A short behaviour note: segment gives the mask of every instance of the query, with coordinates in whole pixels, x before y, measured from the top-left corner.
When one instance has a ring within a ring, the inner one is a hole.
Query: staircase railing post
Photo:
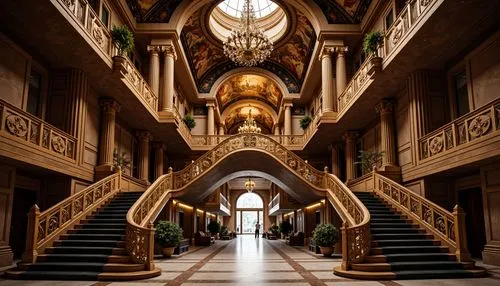
[[[323,184],[324,188],[327,188],[328,184],[327,185],[328,174],[329,172],[327,171],[329,171],[327,166],[325,166],[324,169]]]
[[[154,262],[154,237],[155,231],[154,226],[152,221],[148,225],[148,238],[147,236],[148,242],[148,252],[146,264],[146,269],[149,270],[154,270],[155,267]]]
[[[28,224],[27,229],[26,244],[25,251],[22,256],[22,263],[35,263],[38,255],[37,249],[38,233],[38,228],[40,213],[39,207],[35,204],[30,210],[28,214]]]
[[[347,270],[350,268],[349,263],[348,243],[347,224],[346,222],[343,222],[341,229],[342,257],[342,261],[341,266],[342,270]]]
[[[453,209],[454,225],[455,238],[456,246],[456,250],[455,254],[459,262],[468,262],[472,261],[468,250],[467,243],[466,227],[465,216],[466,215],[461,207],[457,204]]]

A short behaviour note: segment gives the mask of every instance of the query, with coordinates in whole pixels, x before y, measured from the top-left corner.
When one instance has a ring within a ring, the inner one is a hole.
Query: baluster
[[[146,270],[153,270],[155,269],[154,260],[154,236],[155,230],[153,224],[153,222],[149,222],[148,226],[147,241],[148,245],[147,246],[147,253]]]
[[[40,123],[39,129],[40,127],[38,137],[39,137],[38,144],[40,146],[42,146],[43,135],[44,131],[44,123],[42,120]]]
[[[468,262],[472,261],[467,247],[467,238],[466,229],[465,214],[462,208],[458,204],[453,208],[455,239],[456,245],[456,249],[455,254],[459,262]]]
[[[38,227],[39,223],[40,211],[39,207],[35,204],[30,210],[28,214],[28,222],[27,227],[26,244],[25,251],[22,256],[22,263],[35,263],[38,255],[37,249],[38,235]]]
[[[491,115],[492,127],[492,132],[495,132],[497,129],[497,121],[495,115],[495,107],[493,104],[490,108]]]
[[[342,254],[342,258],[341,269],[343,270],[347,270],[350,268],[349,253],[348,237],[347,228],[347,222],[344,221],[341,228],[341,234]]]
[[[412,4],[408,3],[407,8],[408,25],[408,27],[409,29],[412,25],[411,8],[411,5]]]

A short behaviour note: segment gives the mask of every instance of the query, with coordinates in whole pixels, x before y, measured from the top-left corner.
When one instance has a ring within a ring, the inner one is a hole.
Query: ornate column
[[[152,137],[151,133],[146,130],[141,130],[136,132],[136,135],[139,141],[138,146],[138,178],[148,183],[149,183],[149,144]]]
[[[331,173],[335,175],[340,178],[341,167],[340,164],[340,153],[339,155],[340,149],[340,144],[336,143],[332,143],[330,147],[331,149],[331,162],[332,160],[331,167]]]
[[[215,107],[215,103],[210,102],[205,105],[208,107],[207,120],[207,135],[215,135],[215,113],[214,109]]]
[[[163,88],[163,92],[160,100],[162,109],[162,111],[173,111],[173,100],[175,91],[174,84],[174,62],[177,58],[175,50],[173,45],[166,45],[161,47],[164,54],[164,60],[163,77],[164,81]]]
[[[291,103],[285,103],[284,105],[285,109],[284,122],[284,135],[292,135],[292,124],[291,107],[294,105]]]
[[[351,181],[349,180],[355,179],[356,173],[356,169],[355,164],[357,156],[356,153],[356,141],[359,135],[360,134],[356,131],[348,131],[344,133],[343,138],[345,140],[346,170],[346,182]]]
[[[116,114],[120,109],[120,105],[112,98],[104,98],[100,100],[101,111],[102,111],[100,140],[99,149],[99,158],[98,165],[96,168],[96,172],[102,172],[105,177],[105,172],[113,172],[113,158],[115,134],[115,120]]]
[[[336,93],[338,97],[344,90],[347,84],[346,63],[345,57],[345,53],[348,51],[348,47],[336,47],[335,49],[337,57],[336,58]]]
[[[220,123],[219,128],[218,134],[220,135],[224,135],[225,133],[224,128],[225,130],[225,128],[223,124],[221,124]]]
[[[152,145],[155,151],[155,163],[154,178],[156,179],[160,177],[160,176],[164,174],[164,154],[165,148],[166,148],[164,144],[160,142],[156,142]]]
[[[394,120],[394,101],[390,100],[382,100],[376,107],[376,111],[380,114],[381,124],[381,149],[384,153],[384,156],[382,158],[382,169],[388,171],[388,168],[397,168],[396,155],[395,137]]]
[[[147,51],[150,52],[149,76],[148,81],[149,84],[156,96],[159,96],[160,72],[160,62],[159,53],[161,50],[161,46],[149,45],[147,47]]]
[[[322,82],[323,112],[331,112],[336,111],[336,97],[333,90],[333,81],[332,58],[332,54],[334,51],[334,47],[324,46],[321,52],[320,59],[322,67]]]
[[[275,124],[274,127],[274,135],[279,135],[281,134],[280,130],[280,126],[277,124]]]

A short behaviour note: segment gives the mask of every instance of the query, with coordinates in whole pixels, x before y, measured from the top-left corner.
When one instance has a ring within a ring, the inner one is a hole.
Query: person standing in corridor
[[[258,221],[255,226],[255,238],[259,238],[260,225]]]

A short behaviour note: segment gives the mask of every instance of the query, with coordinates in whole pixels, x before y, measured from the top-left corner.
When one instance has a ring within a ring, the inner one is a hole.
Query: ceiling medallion
[[[230,35],[224,43],[224,54],[237,64],[241,66],[251,67],[263,62],[267,58],[269,57],[273,49],[273,43],[265,36],[263,31],[256,26],[255,20],[256,18],[253,6],[250,4],[250,0],[245,0],[245,2],[238,27],[238,29],[233,29]]]
[[[254,190],[255,186],[256,185],[254,181],[251,180],[251,178],[247,178],[249,179],[245,182],[245,188],[248,192],[252,192]]]
[[[255,120],[253,118],[251,113],[251,109],[249,109],[249,112],[247,118],[244,122],[238,129],[238,133],[261,133],[261,128],[257,126],[257,124]]]

